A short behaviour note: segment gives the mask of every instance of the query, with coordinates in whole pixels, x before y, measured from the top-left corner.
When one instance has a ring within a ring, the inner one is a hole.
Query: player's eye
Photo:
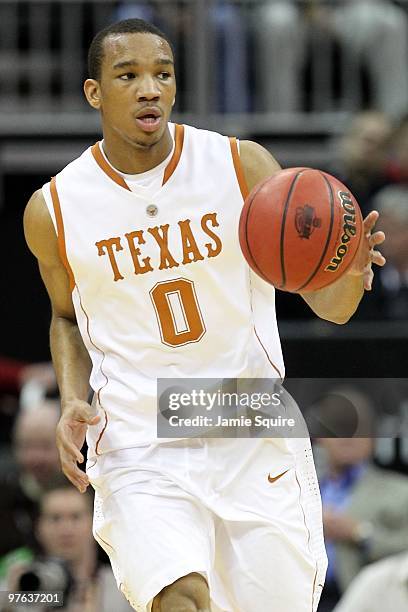
[[[158,75],[161,80],[168,80],[171,76],[172,75],[168,72],[160,72],[159,75]]]
[[[132,72],[128,72],[119,76],[120,79],[125,81],[132,80],[136,75]]]

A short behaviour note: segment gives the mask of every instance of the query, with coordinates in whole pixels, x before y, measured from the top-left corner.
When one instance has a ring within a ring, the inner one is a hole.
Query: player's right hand
[[[57,426],[56,438],[56,442],[59,453],[62,470],[65,475],[78,490],[83,494],[89,484],[89,480],[86,474],[78,467],[77,463],[83,463],[84,459],[81,450],[85,440],[86,433],[88,426],[95,425],[100,422],[100,416],[94,414],[94,411],[88,403],[80,400],[65,403],[62,415]]]

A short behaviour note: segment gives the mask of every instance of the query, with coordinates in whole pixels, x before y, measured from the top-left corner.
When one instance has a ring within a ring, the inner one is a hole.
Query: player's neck
[[[172,150],[173,142],[168,126],[165,132],[159,142],[148,147],[144,147],[134,142],[126,141],[115,133],[109,132],[104,133],[103,150],[108,160],[115,169],[125,174],[136,174],[145,172],[155,167],[165,160]]]

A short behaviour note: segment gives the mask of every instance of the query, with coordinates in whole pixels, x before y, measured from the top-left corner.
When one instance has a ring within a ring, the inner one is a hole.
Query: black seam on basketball
[[[299,291],[306,287],[308,283],[312,280],[319,270],[323,260],[326,255],[331,238],[332,233],[333,229],[334,219],[334,196],[332,187],[326,176],[320,172],[318,173],[322,176],[328,187],[330,200],[330,224],[325,246],[319,261],[315,269],[306,281],[298,288],[294,291]]]
[[[268,177],[258,185],[258,187],[252,196],[249,202],[247,212],[245,226],[245,235],[246,245],[252,262],[254,266],[257,270],[259,275],[267,282],[270,284],[273,284],[271,280],[261,271],[255,260],[250,247],[248,237],[248,226],[250,211],[255,198],[255,197],[263,186],[271,177]]]
[[[282,217],[281,227],[280,246],[280,256],[281,272],[282,282],[279,286],[280,290],[284,288],[286,284],[286,274],[284,260],[284,239],[286,220],[287,212],[289,205],[291,196],[295,185],[299,177],[303,172],[303,170],[300,170],[293,179],[287,196]]]

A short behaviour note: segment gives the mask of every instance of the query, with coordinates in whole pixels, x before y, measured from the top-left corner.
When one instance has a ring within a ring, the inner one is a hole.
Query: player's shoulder
[[[49,217],[49,215],[44,195],[42,189],[37,189],[31,196],[26,206],[24,213],[24,224],[36,222],[37,223],[41,223]]]
[[[184,124],[184,134],[183,149],[185,159],[189,161],[194,160],[196,163],[210,165],[218,168],[221,173],[225,171],[227,166],[231,163],[231,157],[233,153],[231,139],[227,136],[217,131],[202,128]]]
[[[76,157],[63,167],[56,175],[57,178],[61,176],[68,179],[73,178],[77,181],[81,174],[86,174],[96,169],[96,165],[92,149],[100,145],[96,143],[93,145],[89,146]]]
[[[42,189],[39,189],[32,194],[26,206],[24,213],[23,221],[25,238],[28,246],[35,256],[41,260],[51,253],[50,248],[56,240],[56,235],[52,220],[48,209]]]
[[[249,191],[250,190],[261,181],[281,170],[280,165],[269,151],[257,142],[248,140],[242,140],[240,143],[240,159],[246,180]]]
[[[216,131],[194,126],[187,124],[183,124],[184,132],[185,136],[187,136],[188,140],[198,142],[205,145],[206,141],[214,141],[225,142],[227,139],[227,137],[220,133]]]
[[[280,165],[269,151],[257,142],[248,140],[239,140],[239,154],[240,162],[249,192],[259,182],[281,170]],[[211,151],[214,155],[214,146],[217,140],[227,142],[229,137],[223,135],[218,132],[195,127],[188,125],[184,125],[185,130],[188,135],[189,140],[194,140],[199,146]],[[225,154],[225,148],[219,148],[220,154]]]

